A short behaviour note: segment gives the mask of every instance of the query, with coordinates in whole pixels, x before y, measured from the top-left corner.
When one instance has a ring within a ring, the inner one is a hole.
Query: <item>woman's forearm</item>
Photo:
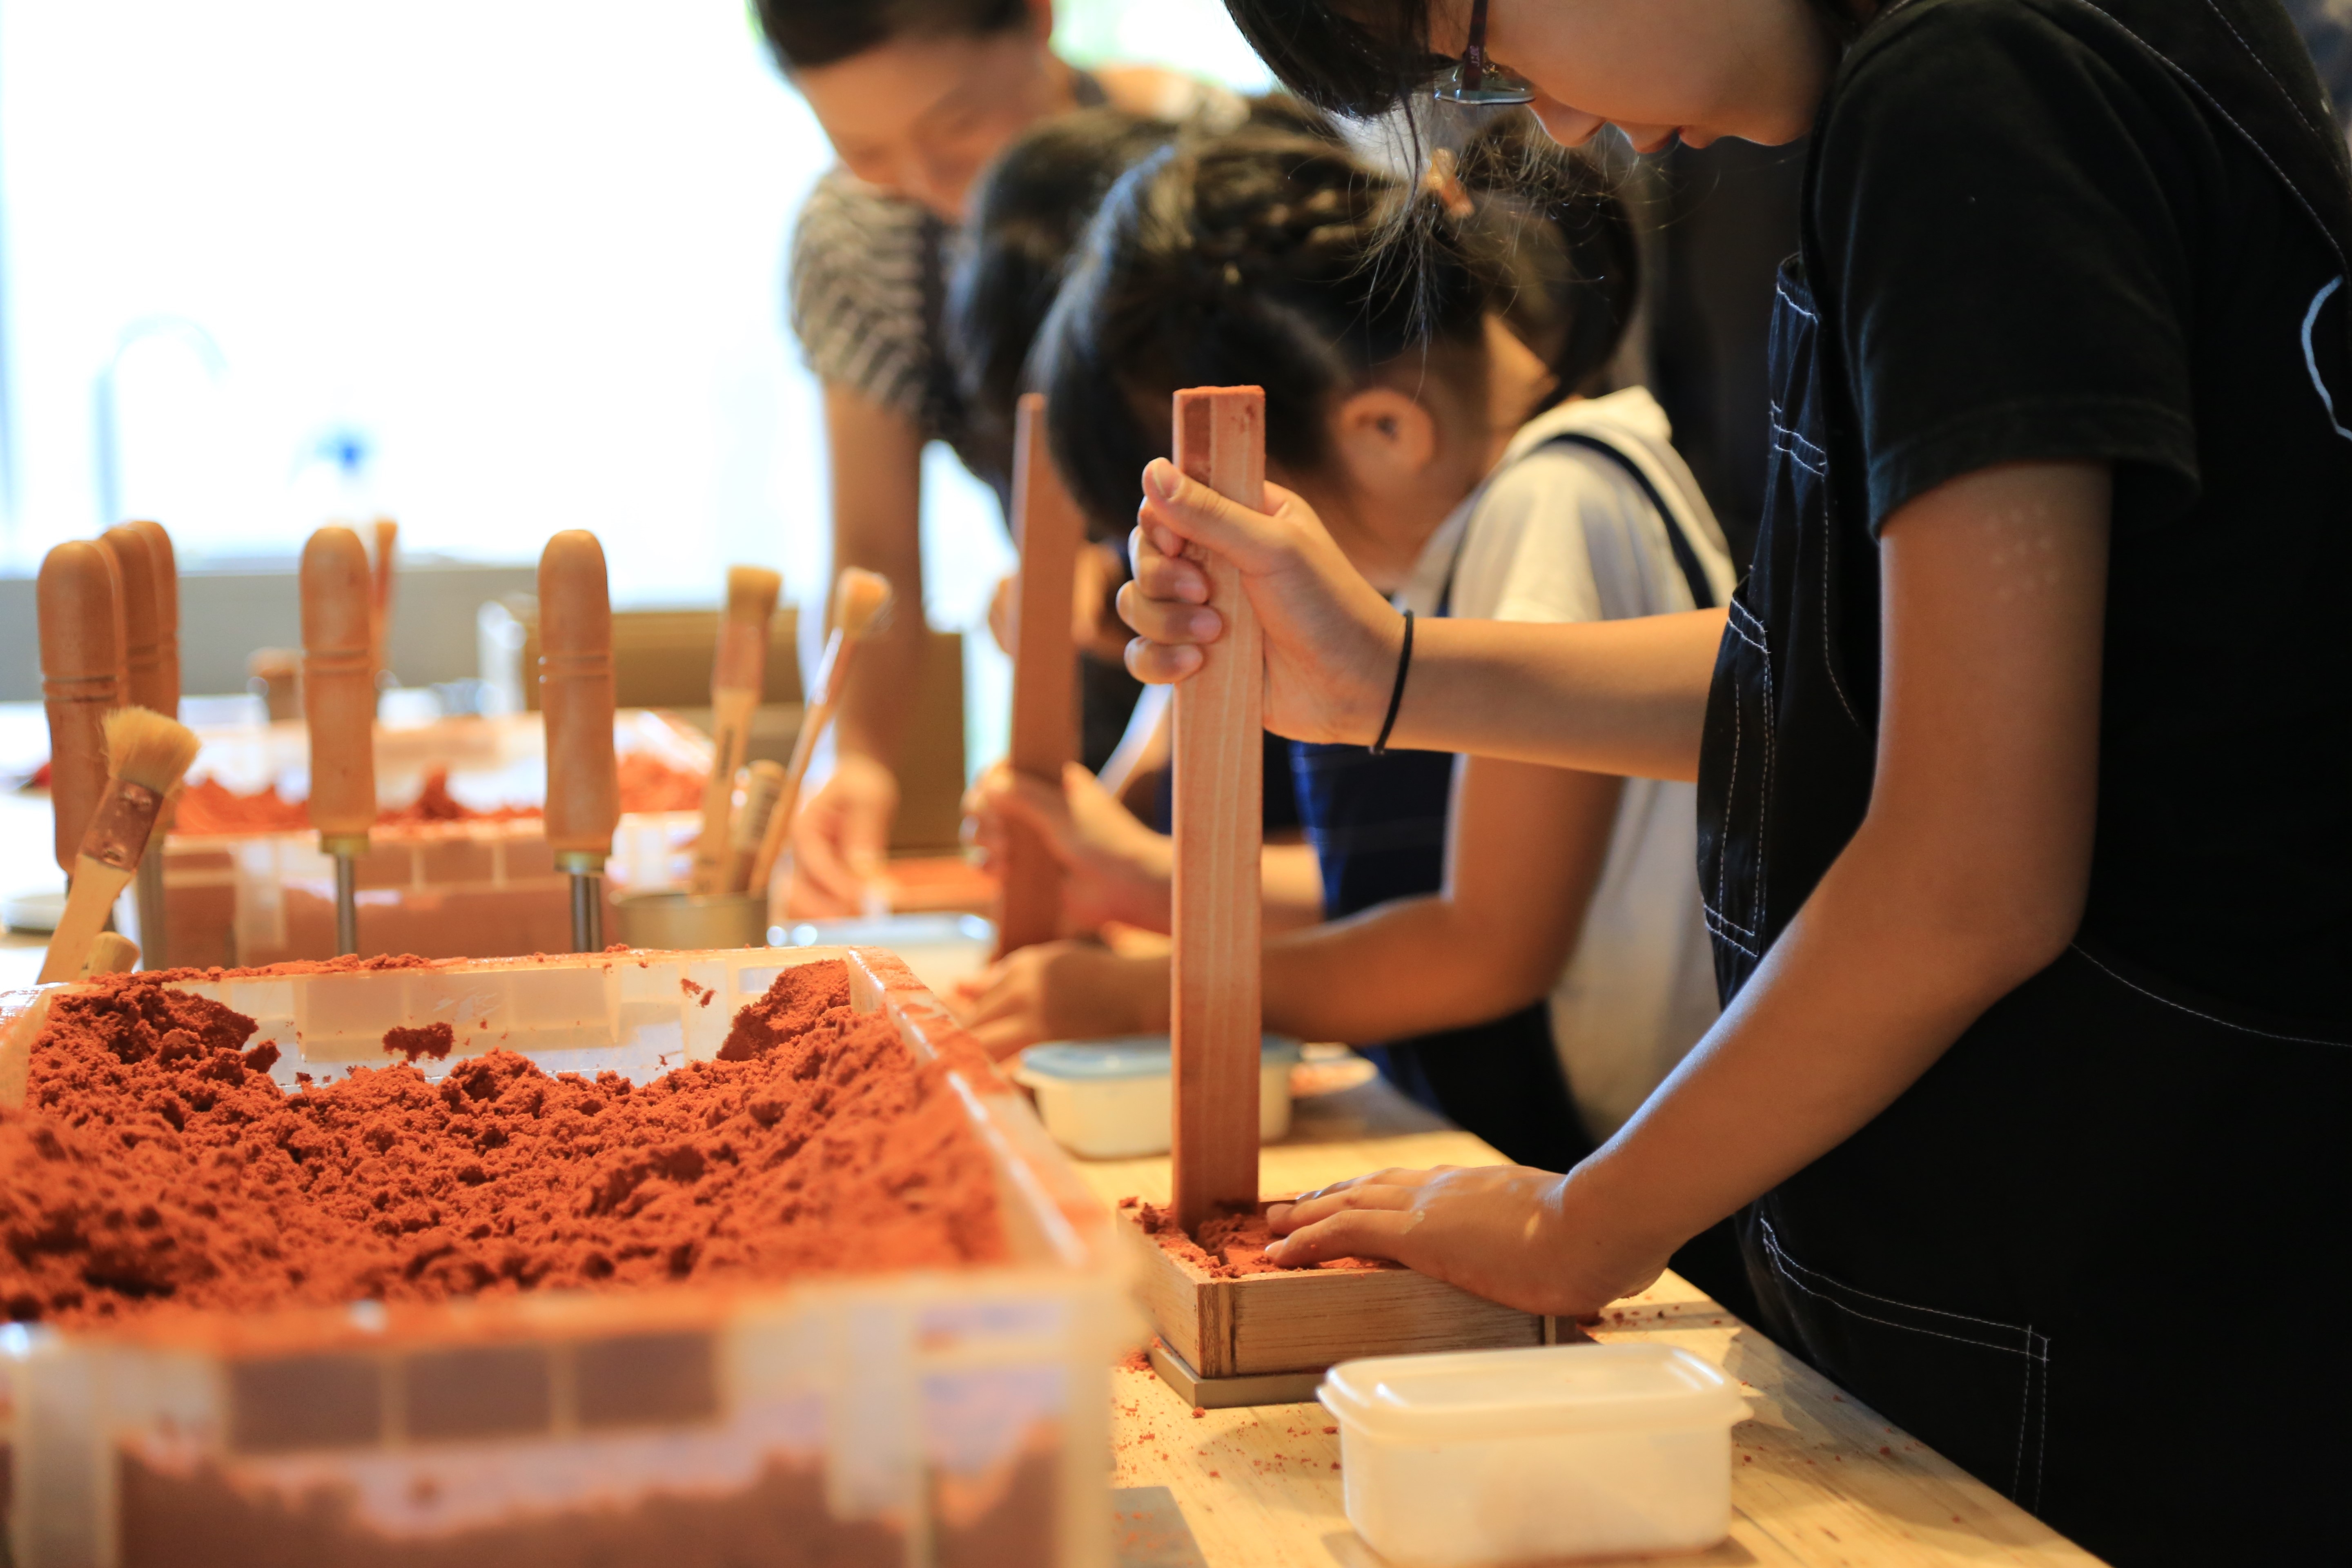
[[[1619,775],[1686,781],[1696,778],[1708,691],[1725,623],[1725,611],[1711,610],[1611,621],[1564,625],[1441,619],[1418,621],[1406,687],[1391,744],[1403,748],[1461,752]]]

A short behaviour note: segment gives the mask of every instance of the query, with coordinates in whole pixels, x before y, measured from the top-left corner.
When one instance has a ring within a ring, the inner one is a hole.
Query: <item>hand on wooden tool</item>
[[[1023,947],[955,987],[954,1009],[991,1057],[1001,1059],[1043,1041],[1158,1033],[1168,1029],[1169,963],[1167,957],[1126,957],[1095,942],[1066,940]]]
[[[1169,930],[1173,857],[1172,841],[1142,824],[1080,763],[1067,766],[1060,790],[1000,763],[990,769],[964,799],[970,835],[992,868],[1003,863],[1008,817],[1031,826],[1063,868],[1062,900],[1065,931],[1093,931],[1110,921],[1164,933]]]
[[[1204,606],[1210,593],[1197,553],[1213,550],[1236,565],[1263,627],[1266,665],[1265,727],[1281,735],[1315,742],[1369,743],[1380,731],[1392,687],[1403,635],[1402,617],[1349,563],[1306,501],[1271,482],[1264,488],[1270,512],[1254,512],[1186,476],[1170,462],[1156,459],[1144,472],[1145,494],[1133,540],[1136,577],[1118,593],[1119,614],[1139,635],[1128,647],[1127,666],[1140,679],[1161,684],[1181,680],[1202,666],[1194,645],[1214,642],[1223,630],[1220,616]]]
[[[1389,1169],[1346,1180],[1268,1210],[1269,1222],[1280,1239],[1267,1248],[1269,1260],[1292,1267],[1347,1257],[1391,1259],[1496,1302],[1528,1312],[1589,1318],[1614,1300],[1646,1289],[1664,1270],[1673,1245],[1643,1240],[1586,1206],[1570,1178],[1525,1166]]]
[[[838,756],[833,775],[803,804],[790,828],[793,873],[788,905],[795,915],[824,918],[862,915],[868,887],[884,874],[891,826],[899,802],[898,784],[889,769],[876,760],[845,749]]]

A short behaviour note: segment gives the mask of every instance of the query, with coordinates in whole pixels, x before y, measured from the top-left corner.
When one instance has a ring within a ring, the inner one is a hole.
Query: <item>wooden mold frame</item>
[[[1260,883],[1263,643],[1235,567],[1210,560],[1211,603],[1227,618],[1227,635],[1207,651],[1202,670],[1175,689],[1173,730],[1175,858],[1171,1010],[1175,1110],[1171,1179],[1174,1217],[1190,1232],[1206,1217],[1259,1202]],[[1159,1336],[1151,1363],[1181,1394],[1200,1408],[1307,1401],[1329,1364],[1362,1356],[1557,1343],[1561,1332],[1556,1321],[1509,1310],[1404,1268],[1318,1269],[1220,1279],[1163,1249],[1137,1226],[1128,1227],[1144,1249],[1142,1299]],[[1264,400],[1257,387],[1188,389],[1174,395],[1172,447],[1181,471],[1244,506],[1263,506]]]

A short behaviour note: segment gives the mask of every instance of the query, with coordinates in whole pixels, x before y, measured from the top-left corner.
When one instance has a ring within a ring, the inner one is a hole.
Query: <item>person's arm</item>
[[[835,570],[855,566],[879,573],[892,583],[898,607],[883,627],[863,640],[836,721],[836,763],[830,778],[804,802],[792,829],[795,884],[791,899],[796,913],[856,914],[861,908],[865,888],[886,856],[899,795],[894,772],[906,719],[905,695],[919,680],[925,633],[919,521],[922,435],[910,419],[842,384],[826,383],[824,403],[833,501]]]
[[[1450,813],[1445,889],[1441,893],[1386,902],[1349,918],[1277,936],[1266,943],[1263,973],[1263,1013],[1266,1028],[1308,1039],[1374,1042],[1466,1026],[1516,1011],[1545,996],[1557,982],[1580,937],[1584,916],[1605,861],[1623,783],[1613,776],[1472,756],[1459,763]]]
[[[1273,932],[1263,950],[1263,1016],[1265,1027],[1304,1037],[1367,1043],[1473,1025],[1517,1010],[1548,994],[1572,952],[1607,855],[1622,782],[1609,776],[1475,757],[1463,763],[1450,811],[1446,889],[1441,893],[1385,903],[1343,921]],[[1169,1026],[1169,963],[1165,956],[1122,956],[1093,943],[1066,942],[1024,949],[966,984],[961,998],[967,1023],[987,1048],[1000,1056],[1042,1040],[1160,1032]],[[1269,879],[1279,850],[1267,850]]]
[[[1170,931],[1173,863],[1172,840],[1139,821],[1093,775],[1077,763],[1069,764],[1059,790],[999,763],[985,773],[965,802],[971,837],[992,861],[1003,851],[1005,818],[1015,818],[1033,829],[1062,868],[1066,928],[1095,929],[1112,921],[1160,933]],[[1261,858],[1262,916],[1266,930],[1282,931],[1321,920],[1323,893],[1319,863],[1307,845],[1265,845]]]
[[[1129,668],[1141,680],[1166,684],[1192,673],[1223,626],[1206,607],[1206,576],[1185,551],[1214,550],[1237,564],[1265,635],[1267,727],[1296,739],[1367,744],[1376,738],[1390,700],[1402,647],[1403,620],[1352,568],[1306,502],[1276,484],[1265,486],[1270,512],[1251,512],[1158,459],[1147,468],[1134,548],[1136,577],[1120,591],[1120,615],[1139,635],[1128,648]],[[1570,625],[1434,619],[1415,622],[1410,672],[1391,744],[1399,748],[1465,752],[1608,773],[1688,781],[1696,775],[1699,738],[1725,613],[1696,612]]]
[[[1567,1177],[1517,1167],[1374,1173],[1276,1211],[1275,1258],[1288,1264],[1348,1255],[1390,1258],[1524,1310],[1587,1314],[1654,1279],[1672,1248],[1835,1147],[1914,1083],[1987,1007],[2058,957],[2074,935],[2085,900],[2094,832],[2111,480],[2105,465],[2033,464],[1990,468],[1948,482],[1906,505],[1884,526],[1884,661],[1878,768],[1866,819],[1720,1022],[1619,1135]]]

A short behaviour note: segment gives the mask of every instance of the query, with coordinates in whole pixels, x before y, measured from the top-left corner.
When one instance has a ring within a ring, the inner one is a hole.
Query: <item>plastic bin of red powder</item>
[[[542,835],[543,736],[538,714],[451,720],[377,732],[378,793],[387,808],[357,867],[361,951],[450,957],[565,950],[571,945],[570,880],[557,868]],[[254,966],[324,958],[335,952],[334,862],[320,850],[302,796],[307,742],[302,725],[292,723],[206,732],[166,847],[167,953],[173,965]],[[608,871],[609,894],[682,885],[700,824],[700,794],[711,762],[708,739],[663,713],[627,710],[615,719],[624,812]]]
[[[47,1184],[39,1237],[10,1269],[0,1345],[12,1560],[22,1568],[350,1564],[376,1568],[497,1568],[580,1563],[1101,1568],[1108,1563],[1108,1364],[1136,1330],[1111,1220],[980,1050],[893,955],[869,949],[751,950],[425,963],[399,960],[51,987],[0,995],[0,1150],[21,1193]],[[437,1185],[414,1173],[446,1157],[453,1132],[475,1139],[481,1162]],[[135,1194],[174,1170],[174,1189],[141,1207]],[[39,1248],[75,1249],[70,1268],[44,1265]]]

